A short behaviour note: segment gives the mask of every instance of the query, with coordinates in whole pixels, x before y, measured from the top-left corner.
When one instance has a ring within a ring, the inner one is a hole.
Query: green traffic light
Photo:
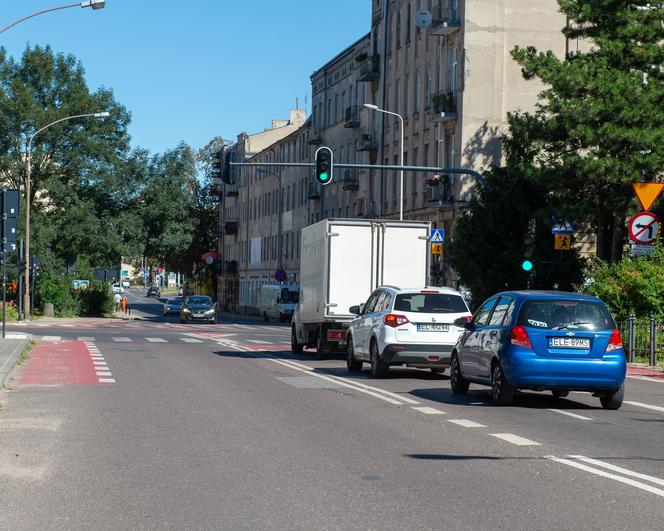
[[[320,174],[319,177],[321,181],[326,182],[329,178],[329,174],[326,172],[324,172]]]
[[[524,260],[521,265],[522,269],[525,271],[531,271],[533,268],[533,263],[529,260]]]

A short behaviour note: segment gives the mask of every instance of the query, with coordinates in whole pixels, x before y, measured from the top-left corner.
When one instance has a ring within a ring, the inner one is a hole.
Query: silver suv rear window
[[[469,313],[466,303],[461,296],[452,294],[440,293],[409,293],[405,294],[397,294],[393,310],[398,311],[417,313]]]
[[[525,302],[521,308],[517,322],[517,325],[553,330],[605,330],[615,328],[615,323],[606,306],[602,302],[588,301],[578,301],[567,299],[548,299],[546,300],[530,300]]]

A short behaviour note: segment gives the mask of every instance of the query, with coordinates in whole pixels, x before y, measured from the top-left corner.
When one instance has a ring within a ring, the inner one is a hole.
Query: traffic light
[[[333,154],[331,149],[327,147],[319,147],[315,153],[315,180],[321,185],[327,185],[331,183],[333,178]]]
[[[223,156],[221,151],[217,151],[212,154],[211,164],[212,166],[212,177],[221,177],[222,171],[222,156]]]
[[[534,251],[536,232],[536,220],[533,218],[529,220],[527,232],[524,239],[524,249],[523,256],[524,258],[521,264],[521,268],[526,272],[530,272],[534,266],[532,260]]]
[[[223,165],[222,178],[226,182],[230,184],[235,184],[231,176],[231,158],[232,152],[228,150],[224,155]]]

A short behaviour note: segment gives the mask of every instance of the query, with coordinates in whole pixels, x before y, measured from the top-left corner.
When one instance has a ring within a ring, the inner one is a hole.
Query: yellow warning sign
[[[633,184],[634,189],[639,200],[644,210],[648,210],[661,193],[664,188],[664,183],[650,182],[639,182]]]
[[[439,243],[432,243],[431,246],[431,250],[432,254],[437,255],[442,255],[443,253],[443,244]]]
[[[567,251],[571,249],[571,234],[555,234],[554,247],[555,250]]]

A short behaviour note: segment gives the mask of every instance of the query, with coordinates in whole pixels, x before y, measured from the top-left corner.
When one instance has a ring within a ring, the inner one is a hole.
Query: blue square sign
[[[445,230],[443,229],[431,229],[430,238],[430,242],[433,243],[445,243]]]

